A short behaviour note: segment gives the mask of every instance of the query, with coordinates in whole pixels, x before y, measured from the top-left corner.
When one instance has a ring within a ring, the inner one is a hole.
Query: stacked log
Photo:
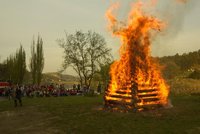
[[[160,103],[160,98],[158,89],[159,90],[155,84],[153,86],[151,85],[143,85],[133,84],[131,90],[131,92],[127,92],[128,89],[125,87],[118,90],[113,94],[111,94],[107,91],[105,92],[105,96],[107,96],[111,99],[105,99],[105,108],[109,109],[127,111],[134,111],[149,110],[158,108],[162,106]],[[152,88],[153,87],[155,88]]]

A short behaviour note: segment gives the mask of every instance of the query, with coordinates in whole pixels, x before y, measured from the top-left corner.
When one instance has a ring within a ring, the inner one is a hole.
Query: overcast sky
[[[14,53],[21,43],[25,49],[27,56],[27,64],[30,57],[30,47],[33,36],[37,37],[38,33],[42,36],[44,42],[44,46],[45,63],[44,72],[54,72],[61,68],[63,52],[56,42],[57,39],[65,37],[65,31],[69,33],[73,33],[77,30],[81,30],[85,32],[92,30],[99,33],[104,36],[109,47],[112,48],[112,52],[115,57],[118,57],[118,50],[120,43],[118,39],[113,38],[106,28],[107,22],[104,15],[111,3],[111,0],[0,0],[0,62],[7,58],[10,54]],[[181,54],[185,52],[194,51],[200,49],[200,31],[199,27],[200,21],[200,6],[199,2],[194,2],[198,0],[191,0],[185,5],[181,4],[173,5],[169,2],[170,0],[159,0],[161,1],[156,11],[163,13],[157,13],[162,19],[168,22],[169,26],[168,30],[152,43],[152,55],[157,56],[172,55],[177,53]],[[126,16],[132,0],[118,0],[123,4],[119,11],[121,16]],[[74,74],[70,71],[67,71],[68,74]]]

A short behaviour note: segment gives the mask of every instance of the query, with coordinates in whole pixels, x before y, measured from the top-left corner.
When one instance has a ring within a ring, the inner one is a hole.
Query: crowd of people
[[[21,85],[23,86],[17,85],[13,85],[9,87],[3,92],[2,92],[1,96],[12,96],[13,92],[14,92],[18,89],[21,90],[21,94],[22,96],[33,97],[41,97],[58,96],[64,96],[75,95],[79,95],[83,94],[83,90],[82,90],[79,88],[74,84],[73,88],[69,89],[65,89],[64,85],[54,85],[50,84],[52,85],[43,85],[39,86],[35,85]]]
[[[42,97],[57,96],[61,96],[78,95],[83,95],[85,93],[89,92],[90,89],[88,87],[84,86],[81,88],[80,84],[75,84],[70,88],[66,89],[64,85],[51,84],[49,85],[43,85],[39,86],[35,85],[12,85],[1,92],[0,96],[5,96],[12,97],[14,92],[18,89],[21,90],[21,96],[34,97]],[[101,92],[101,88],[100,83],[97,88],[97,92],[99,93]]]
[[[10,99],[9,100],[13,99],[14,101],[15,106],[17,106],[18,105],[17,101],[21,107],[22,105],[21,97],[27,97],[31,98],[36,97],[48,97],[52,96],[56,97],[61,96],[68,96],[83,95],[86,93],[90,92],[90,89],[86,86],[81,87],[80,84],[75,84],[70,88],[66,89],[64,85],[52,84],[48,84],[50,85],[40,85],[42,86],[34,85],[12,85],[8,87],[2,92],[1,92],[0,96],[6,96]],[[100,94],[101,92],[101,85],[99,84],[97,88],[97,93]]]

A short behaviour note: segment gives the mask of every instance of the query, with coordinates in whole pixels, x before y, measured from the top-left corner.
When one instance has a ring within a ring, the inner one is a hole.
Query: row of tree
[[[85,33],[81,31],[78,31],[73,34],[66,34],[66,39],[58,39],[58,44],[64,51],[65,56],[64,57],[63,68],[61,72],[65,70],[66,68],[71,67],[73,68],[79,77],[80,84],[83,86],[90,87],[91,83],[93,79],[98,77],[98,81],[102,81],[103,85],[107,85],[109,80],[109,69],[111,64],[113,60],[111,53],[111,49],[108,48],[105,39],[99,34],[95,32],[89,31]],[[173,78],[181,72],[191,69],[199,68],[200,64],[200,50],[186,54],[181,55],[177,54],[173,56],[167,56],[159,58],[158,59],[161,65],[164,67],[162,72],[165,78]],[[5,79],[10,80],[15,83],[19,83],[19,84],[23,83],[24,76],[27,71],[26,66],[26,55],[25,51],[21,45],[14,55],[10,55],[0,66],[0,79]],[[44,63],[43,40],[39,35],[36,42],[34,38],[31,46],[31,56],[29,64],[30,71],[32,78],[32,84],[40,84],[42,79],[42,72],[44,67]]]
[[[20,83],[20,85],[23,81],[26,70],[26,55],[25,51],[22,46],[21,44],[20,47],[16,52],[15,54],[11,55],[5,60],[3,66],[2,64],[3,69],[1,69],[3,74],[0,75],[3,77],[5,78],[3,79],[11,80],[15,83]]]
[[[0,80],[7,81],[9,81],[15,84],[22,84],[24,81],[24,77],[26,73],[28,73],[26,66],[26,53],[21,44],[19,50],[18,48],[15,54],[11,54],[4,62],[0,64]],[[36,44],[34,38],[32,43],[31,50],[30,66],[30,71],[32,75],[32,83],[35,84],[40,84],[42,77],[42,72],[44,65],[44,61],[43,44],[42,37],[38,36],[37,42]]]
[[[92,81],[95,77],[99,77],[97,81],[102,81],[105,86],[108,82],[109,78],[109,67],[112,61],[111,49],[107,48],[106,42],[103,36],[95,32],[89,31],[85,33],[81,31],[78,31],[73,34],[66,34],[66,39],[58,39],[58,45],[64,49],[64,53],[65,55],[63,64],[63,68],[61,72],[65,70],[66,68],[71,67],[73,68],[79,77],[80,84],[83,86],[90,87]],[[26,56],[25,51],[21,45],[19,50],[17,50],[16,54],[8,57],[7,60],[0,64],[0,79],[9,80],[15,83],[22,84],[23,82],[25,73],[28,72],[26,68]],[[42,79],[42,72],[44,67],[44,63],[43,40],[39,35],[36,42],[34,38],[31,46],[31,57],[29,63],[29,67],[32,78],[32,84],[40,84]]]

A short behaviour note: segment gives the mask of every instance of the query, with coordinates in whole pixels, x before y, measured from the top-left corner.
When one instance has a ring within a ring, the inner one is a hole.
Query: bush
[[[97,94],[95,94],[94,90],[90,89],[88,93],[87,91],[84,95],[84,96],[91,97],[97,96]]]
[[[200,79],[200,70],[196,70],[192,72],[188,77],[194,79]]]

